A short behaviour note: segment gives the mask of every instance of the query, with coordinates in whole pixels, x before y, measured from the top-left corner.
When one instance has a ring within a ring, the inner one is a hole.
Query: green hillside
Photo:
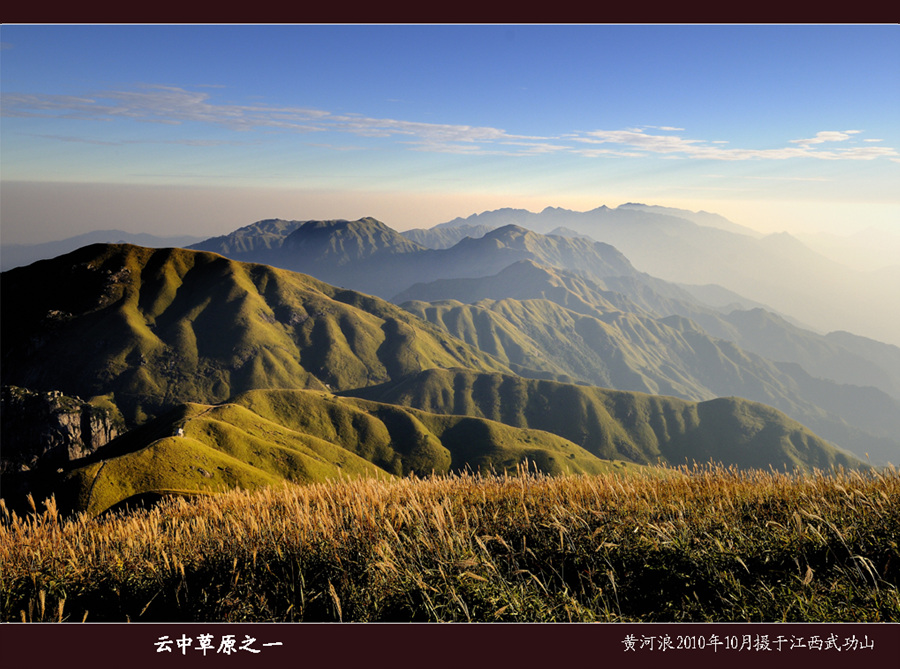
[[[483,374],[465,370],[432,370],[383,385],[348,392],[372,400],[418,408],[428,412],[482,417],[516,427],[542,430],[556,434],[584,447],[589,452],[603,459],[625,459],[638,463],[667,462],[671,464],[714,461],[743,468],[773,467],[792,471],[836,466],[860,467],[859,460],[831,445],[797,422],[771,407],[738,398],[727,398],[693,402],[665,396],[626,392],[497,374]]]
[[[734,335],[723,338],[708,335],[708,331],[736,331],[729,321],[741,322],[741,313],[770,324],[756,333],[756,339],[767,337],[774,343],[791,339],[793,350],[806,346],[810,366],[829,364],[828,347],[815,345],[825,339],[760,310],[723,315],[673,299],[667,299],[645,286],[646,300],[635,290],[639,285],[629,279],[629,294],[648,307],[646,311],[634,305],[630,299],[572,273],[522,260],[496,275],[475,279],[442,280],[413,286],[402,294],[404,308],[506,363],[517,373],[527,377],[573,381],[617,389],[671,395],[694,401],[724,396],[739,396],[775,407],[829,440],[877,464],[896,462],[900,448],[900,401],[881,390],[811,376],[800,365],[773,361],[733,343]],[[677,313],[662,318],[653,315],[654,308]],[[849,355],[842,358],[845,368],[855,359]],[[744,331],[751,339],[755,332],[749,325]],[[604,284],[622,282],[607,278]],[[882,356],[889,370],[889,357]],[[691,319],[676,312],[691,313]],[[705,324],[702,329],[693,318]]]
[[[704,229],[714,240],[733,239],[736,226],[715,215],[630,204],[613,210],[604,207],[586,213],[550,208],[538,214],[508,208],[430,228],[398,233],[371,217],[354,221],[263,221],[192,247],[219,252],[234,259],[265,263],[307,273],[325,281],[389,298],[393,301],[456,299],[468,303],[483,299],[544,297],[585,314],[571,292],[581,297],[584,291],[579,282],[625,311],[663,317],[676,315],[693,320],[712,336],[732,341],[742,349],[777,362],[797,362],[811,375],[843,384],[874,386],[896,398],[900,384],[900,348],[838,332],[825,336],[795,326],[756,303],[716,285],[680,286],[639,271],[611,245],[601,244],[562,226],[569,225],[602,239],[607,231],[613,244],[620,234],[651,239],[651,246],[663,244],[667,263],[683,237]],[[551,274],[547,295],[523,294],[520,282],[530,285],[540,279],[535,263]],[[565,284],[568,303],[563,304],[557,294]],[[729,294],[729,305],[718,300]]]
[[[604,290],[599,284],[577,274],[542,265],[532,260],[520,260],[506,267],[495,275],[436,280],[431,282],[417,282],[393,298],[394,302],[456,300],[466,303],[473,303],[486,299],[546,299],[578,313],[598,315],[609,311],[620,310],[642,313],[642,309],[622,294]]]
[[[288,482],[309,483],[346,478],[442,474],[467,471],[512,471],[528,462],[531,468],[553,475],[577,473],[629,472],[643,469],[629,462],[602,460],[559,436],[537,430],[514,427],[479,418],[442,415],[308,390],[259,390],[241,394],[228,404],[214,405],[184,404],[113,442],[63,475],[54,490],[63,509],[83,510],[94,515],[115,506],[167,495],[187,496],[225,491],[233,488],[254,489]]]
[[[336,287],[306,275],[200,251],[96,244],[59,257],[2,273],[2,384],[74,395],[120,410],[131,430],[89,455],[27,478],[35,493],[54,493],[70,508],[100,512],[123,502],[170,494],[193,495],[291,482],[316,482],[340,477],[424,475],[468,470],[511,470],[527,461],[549,474],[623,470],[643,464],[719,461],[726,465],[796,470],[863,465],[775,409],[737,398],[699,402],[667,396],[675,393],[702,400],[720,393],[703,375],[769,391],[777,386],[751,358],[730,343],[710,338],[685,318],[658,319],[584,277],[542,267],[527,257],[482,285],[540,289],[537,298],[410,306],[424,318],[380,298]],[[616,252],[597,244],[572,245],[514,228],[504,228],[482,240],[466,240],[445,252],[381,245],[383,223],[307,222],[296,229],[328,246],[331,260],[361,269],[370,261],[403,268],[404,257],[419,263],[478,247],[454,272],[472,271],[482,259],[493,262],[535,253],[618,259]],[[608,390],[536,378],[618,385],[665,395]],[[280,236],[289,226],[274,220],[270,234]],[[435,264],[434,273],[447,272],[450,265]],[[814,382],[805,392],[821,392]]]
[[[239,263],[214,254],[180,249],[150,249],[126,245],[93,245],[61,257],[3,273],[2,365],[3,383],[87,397],[109,395],[132,425],[180,402],[219,403],[244,390],[260,388],[293,388],[346,389],[381,383],[425,368],[459,366],[488,371],[509,371],[505,366],[386,301],[330,286],[310,277],[262,265]]]
[[[680,359],[693,353],[679,333],[653,319],[613,310],[599,316],[587,315],[567,309],[547,299],[505,300],[483,300],[470,305],[452,300],[436,302],[405,302],[402,306],[417,316],[444,328],[447,332],[497,358],[523,376],[582,383],[625,390],[673,395],[689,399],[710,399],[716,395],[691,373],[690,366]]]

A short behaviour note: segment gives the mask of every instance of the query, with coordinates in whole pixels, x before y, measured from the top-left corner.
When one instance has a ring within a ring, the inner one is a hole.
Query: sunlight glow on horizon
[[[36,243],[59,240],[94,230],[119,229],[129,232],[146,232],[161,236],[187,234],[204,237],[226,234],[240,227],[268,218],[304,220],[323,219],[358,219],[370,215],[397,231],[427,227],[501,208],[525,209],[536,214],[548,207],[584,212],[603,206],[614,208],[629,202],[718,214],[735,223],[765,234],[788,231],[793,234],[822,232],[844,235],[874,227],[900,236],[900,206],[892,204],[867,205],[868,216],[860,218],[858,203],[784,202],[625,197],[619,194],[554,197],[510,193],[492,194],[365,192],[351,192],[274,188],[171,187],[118,184],[2,183],[3,223],[0,242],[7,244]]]

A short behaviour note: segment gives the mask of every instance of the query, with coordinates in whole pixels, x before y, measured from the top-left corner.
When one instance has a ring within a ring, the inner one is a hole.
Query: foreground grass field
[[[663,475],[611,474],[550,477],[523,471],[517,476],[454,476],[386,481],[364,480],[276,488],[167,501],[151,509],[99,517],[60,518],[53,504],[23,519],[4,510],[0,531],[0,583],[3,621],[844,621],[900,621],[900,475],[895,471],[791,475],[708,467],[695,470],[666,470]]]

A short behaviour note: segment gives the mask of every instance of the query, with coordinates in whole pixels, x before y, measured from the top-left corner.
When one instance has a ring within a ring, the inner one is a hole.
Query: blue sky
[[[491,208],[560,206],[580,210],[632,201],[713,211],[765,232],[824,229],[844,233],[871,226],[900,231],[900,36],[898,26],[622,26],[44,26],[0,26],[2,238],[7,243],[56,239],[93,229],[118,228],[170,233],[220,234],[263,218],[352,218],[372,214],[395,228],[424,227]]]

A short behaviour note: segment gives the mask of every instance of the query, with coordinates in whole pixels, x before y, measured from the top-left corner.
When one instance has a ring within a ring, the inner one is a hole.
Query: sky
[[[266,218],[308,219],[376,217],[397,230],[424,227],[503,206],[539,211],[551,205],[580,211],[632,202],[711,211],[759,231],[849,234],[870,228],[900,234],[900,26],[889,25],[1,25],[0,36],[0,242],[9,243],[50,242],[99,228],[211,237]]]

